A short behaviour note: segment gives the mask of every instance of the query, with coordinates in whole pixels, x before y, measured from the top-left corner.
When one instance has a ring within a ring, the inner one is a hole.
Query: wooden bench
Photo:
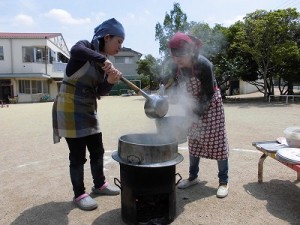
[[[265,141],[263,142],[253,142],[252,145],[258,150],[262,152],[263,153],[259,160],[258,165],[258,182],[261,183],[263,182],[263,165],[264,161],[268,156],[283,164],[288,167],[297,172],[297,181],[300,181],[300,164],[293,164],[287,163],[277,160],[275,156],[276,154],[276,149],[284,148],[287,146],[277,143],[279,142],[273,141]],[[270,146],[270,148],[268,149],[264,146],[266,146],[266,144]],[[273,145],[274,147],[271,146]]]

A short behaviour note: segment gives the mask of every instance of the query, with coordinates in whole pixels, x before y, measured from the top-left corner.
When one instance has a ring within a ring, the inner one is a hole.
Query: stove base
[[[176,213],[176,202],[175,179],[175,166],[156,168],[147,168],[120,164],[121,186],[121,208],[122,218],[125,223],[129,225],[136,225],[165,224],[169,224],[174,220]]]

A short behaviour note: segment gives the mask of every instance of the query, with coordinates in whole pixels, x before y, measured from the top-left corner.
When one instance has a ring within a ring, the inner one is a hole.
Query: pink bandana
[[[192,37],[188,35],[181,32],[177,32],[171,39],[169,43],[169,47],[172,48],[183,48],[186,43],[194,45],[197,48],[201,48],[202,44],[201,40],[195,37]]]
[[[173,56],[181,57],[182,56],[191,54],[194,50],[199,49],[202,45],[202,44],[201,40],[195,37],[185,34],[181,32],[177,32],[171,39],[169,43],[169,47]]]
[[[191,38],[187,35],[183,33],[179,32],[177,32],[171,39],[169,43],[169,47],[172,48],[177,48],[175,49],[182,48],[183,48],[186,42],[187,43],[194,43]]]

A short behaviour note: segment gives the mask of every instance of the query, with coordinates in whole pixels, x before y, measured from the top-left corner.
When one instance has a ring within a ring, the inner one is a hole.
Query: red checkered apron
[[[221,160],[227,159],[229,154],[228,150],[229,150],[226,132],[225,125],[225,118],[224,111],[221,94],[217,86],[211,101],[210,105],[208,109],[204,114],[198,121],[192,123],[188,133],[188,142],[189,150],[190,154],[196,157],[200,157],[212,159]],[[194,76],[189,79],[186,87],[188,92],[195,98],[197,99],[200,94],[201,90],[201,81]]]

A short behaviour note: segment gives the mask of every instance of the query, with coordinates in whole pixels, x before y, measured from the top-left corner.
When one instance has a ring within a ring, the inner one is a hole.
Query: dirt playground
[[[217,199],[216,194],[218,182],[216,161],[201,158],[200,175],[201,183],[186,190],[176,190],[176,217],[172,225],[209,225],[274,224],[278,225],[289,224],[300,225],[300,182],[296,180],[296,172],[273,159],[267,158],[264,164],[264,183],[257,183],[257,166],[261,153],[252,146],[252,142],[274,140],[278,137],[283,136],[283,130],[288,126],[300,126],[300,102],[285,104],[285,102],[264,102],[258,99],[249,101],[243,100],[225,102],[226,124],[230,148],[229,169],[229,195],[223,199]],[[46,103],[13,104],[8,107],[0,108],[0,126],[1,130],[0,143],[0,153],[1,157],[0,170],[1,183],[0,188],[1,201],[0,208],[0,225],[125,225],[121,216],[121,196],[93,196],[100,206],[96,210],[87,212],[76,208],[72,202],[73,194],[69,176],[68,149],[64,139],[58,144],[54,145],[52,141],[51,112],[52,102]],[[105,173],[108,181],[113,184],[114,178],[120,178],[120,168],[119,163],[112,159],[111,155],[118,147],[118,138],[122,135],[132,133],[139,133],[156,132],[155,121],[146,117],[144,110],[144,98],[140,96],[108,96],[102,98],[98,103],[98,109],[103,135],[105,150]],[[187,143],[179,144],[179,153],[184,156],[184,160],[176,166],[176,172],[186,179],[188,173],[188,156]],[[87,192],[91,191],[92,184],[89,163],[85,163],[85,183]],[[176,110],[170,110],[170,114],[176,114]]]

